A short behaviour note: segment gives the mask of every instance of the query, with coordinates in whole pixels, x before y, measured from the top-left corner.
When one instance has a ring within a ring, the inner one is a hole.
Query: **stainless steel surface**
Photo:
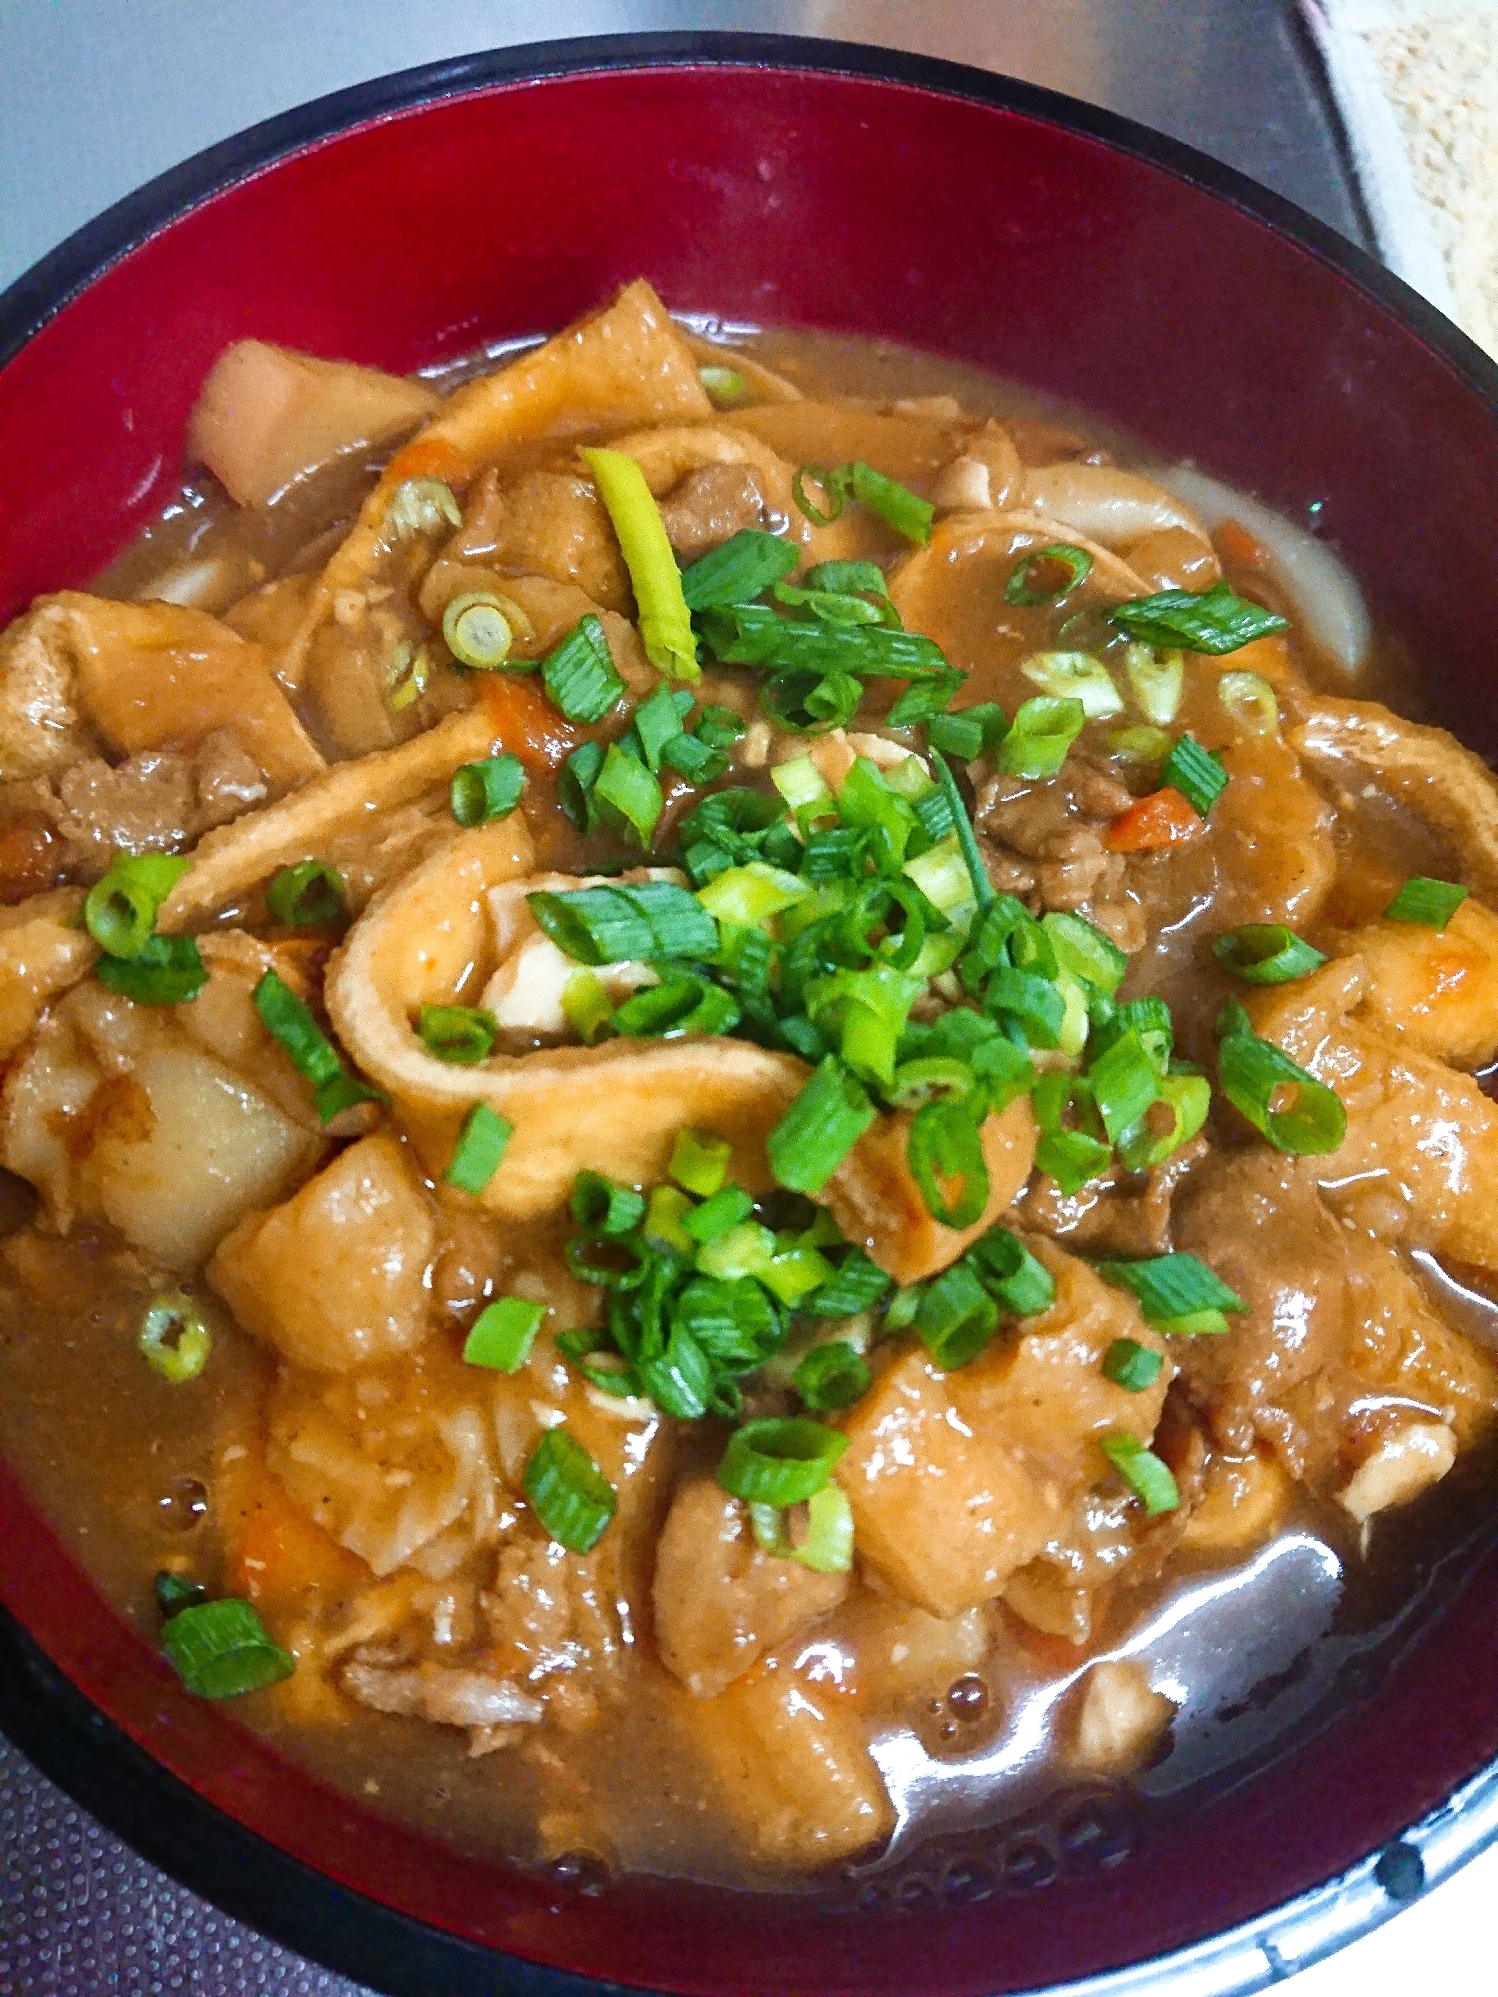
[[[298,8],[266,0],[0,0],[0,287],[110,202],[204,146],[302,101],[391,70],[535,37],[538,8],[483,0],[409,0],[401,7],[335,0]],[[543,12],[548,35],[707,28],[804,33],[870,41],[1006,71],[1127,114],[1196,145],[1289,196],[1366,247],[1366,234],[1288,7],[1264,0],[917,0],[716,0],[716,4],[555,0]],[[305,1963],[225,1917],[131,1854],[0,1740],[0,1997],[167,1997],[357,1997],[356,1986]],[[1302,1997],[1376,1996],[1409,1953],[1389,1945],[1387,1929],[1306,1975]],[[1395,1924],[1400,1935],[1430,1907]]]

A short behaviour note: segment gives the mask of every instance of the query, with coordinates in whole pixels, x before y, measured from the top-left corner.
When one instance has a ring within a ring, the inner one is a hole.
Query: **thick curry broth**
[[[880,1575],[791,1629],[733,1683],[742,1702],[794,1677],[854,1758],[866,1748],[895,1812],[822,1839],[815,1823],[758,1848],[701,1736],[703,1708],[657,1657],[647,1585],[631,1581],[617,1684],[549,1725],[508,1724],[498,1741],[426,1719],[377,1712],[347,1695],[347,1649],[317,1660],[374,1577],[309,1519],[334,1519],[305,1488],[295,1503],[261,1460],[277,1356],[239,1327],[196,1261],[169,1269],[95,1215],[61,1239],[46,1216],[21,1223],[5,1248],[0,1445],[111,1600],[152,1640],[160,1626],[152,1580],[164,1569],[258,1602],[269,1630],[302,1658],[296,1677],[239,1704],[245,1720],[351,1791],[466,1848],[559,1864],[585,1885],[611,1867],[785,1887],[836,1861],[864,1872],[895,1829],[886,1864],[901,1878],[933,1876],[920,1850],[967,1853],[974,1828],[999,1825],[998,1864],[1014,1884],[1044,1883],[1101,1825],[1122,1849],[1141,1810],[1177,1807],[1243,1765],[1272,1755],[1360,1682],[1429,1594],[1432,1546],[1453,1561],[1481,1529],[1480,1468],[1490,1456],[1491,1369],[1468,1348],[1416,1378],[1321,1386],[1277,1439],[1299,1482],[1274,1469],[1272,1422],[1245,1451],[1210,1423],[1232,1397],[1206,1373],[1168,1405],[1164,1436],[1188,1498],[1179,1535],[1151,1539],[1123,1485],[1096,1478],[1089,1527],[1059,1554],[1088,1585],[1063,1588],[1055,1567],[942,1623],[915,1619]],[[1096,875],[1096,893],[1076,895],[1075,856],[1043,850],[1060,778],[972,786],[994,883],[1042,907],[1080,907],[1115,930],[1132,957],[1121,998],[1158,992],[1172,1004],[1179,1054],[1212,1068],[1219,1006],[1246,993],[1210,958],[1206,941],[1240,922],[1289,920],[1323,949],[1379,915],[1406,877],[1471,878],[1469,856],[1363,768],[1308,782],[1279,730],[1264,738],[1234,726],[1216,692],[1224,662],[1190,656],[1173,726],[1226,753],[1233,781],[1192,842]],[[1021,466],[1148,461],[1127,439],[959,365],[862,343],[780,333],[740,338],[737,349],[840,413],[751,395],[744,427],[793,464],[861,457],[926,493],[980,418],[1005,425]],[[365,449],[305,479],[271,505],[241,508],[205,473],[99,584],[103,595],[141,600],[166,577],[217,612],[278,577],[314,576],[348,532],[382,459]],[[528,1366],[537,1394],[569,1376],[553,1335],[589,1306],[561,1256],[568,1226],[561,1213],[506,1228],[434,1183],[430,1161],[402,1141],[407,1170],[441,1206],[426,1282],[434,1328],[419,1352],[357,1375],[370,1390],[356,1417],[378,1421],[424,1375],[436,1400],[459,1391],[461,1334],[488,1297],[549,1298],[555,1313]],[[996,700],[1009,713],[1038,690],[1019,662],[1055,647],[1099,642],[1109,592],[1096,572],[1056,606],[1004,602],[1014,551],[995,545],[908,617],[968,676],[953,709]],[[1447,1483],[1360,1530],[1333,1494],[1398,1421],[1450,1414],[1461,1400],[1463,1459]],[[1160,1168],[1165,1233],[1139,1180],[1072,1195],[1032,1186],[1018,1221],[1088,1256],[1166,1251],[1172,1186]],[[522,807],[538,873],[612,871],[641,857],[605,831],[582,837],[558,809],[555,773],[533,756]],[[1111,755],[1106,738],[1138,713],[1090,721],[1076,742],[1070,818],[1098,826],[1150,791],[1156,765]],[[1160,1708],[1111,1755],[1078,1749],[1089,1663],[1139,1656]],[[215,1343],[203,1375],[174,1386],[142,1363],[136,1334],[150,1298],[181,1284],[204,1309]],[[1286,684],[1418,705],[1395,648],[1377,641],[1354,679],[1307,645],[1294,624],[1272,669]],[[473,1577],[486,1549],[435,1582],[415,1577],[415,1617],[484,1668]],[[642,1539],[646,1559],[668,1497],[715,1464],[724,1431],[713,1421],[681,1425]],[[1341,1223],[1370,1259],[1347,1280],[1376,1286],[1398,1233],[1378,1189],[1341,1198]],[[1272,569],[1227,535],[1216,548],[1227,581],[1273,609],[1292,609]],[[835,555],[894,564],[906,544],[873,516],[850,510]],[[472,700],[475,685],[449,670],[386,736],[402,740]],[[269,917],[260,883],[192,926],[288,938]],[[754,674],[708,664],[698,696],[756,722]],[[290,641],[302,604],[258,593],[240,629],[273,647]],[[1219,1098],[1208,1127],[1216,1171],[1230,1175],[1257,1142]],[[1314,1263],[1323,1208],[1303,1187],[1274,1211],[1278,1242],[1304,1234]],[[350,753],[307,680],[290,677],[296,710],[324,755]],[[701,792],[671,778],[650,859],[664,852]],[[476,956],[444,996],[478,1004],[495,964]],[[505,481],[562,461],[548,437],[511,455]],[[1297,886],[1298,853],[1312,833],[1330,842],[1316,890]],[[329,939],[291,945],[287,960],[317,991]],[[873,680],[856,726],[877,734],[898,682]],[[498,1488],[500,1548],[526,1510],[512,1474]],[[19,890],[50,887],[55,841],[16,871]],[[795,1404],[784,1384],[755,1387],[748,1412],[777,1413]],[[875,1390],[909,1343],[909,1334],[874,1347]],[[1484,1312],[1446,1302],[1452,1326],[1483,1338]],[[553,1038],[518,1025],[499,1048],[521,1054]],[[762,754],[724,779],[769,791]],[[1211,1237],[1211,1185],[1198,1161],[1199,1231]],[[370,1641],[366,1676],[409,1661],[393,1654]],[[745,1723],[774,1753],[775,1718]],[[1464,975],[1498,978],[1480,954]],[[445,374],[444,389],[494,363]]]

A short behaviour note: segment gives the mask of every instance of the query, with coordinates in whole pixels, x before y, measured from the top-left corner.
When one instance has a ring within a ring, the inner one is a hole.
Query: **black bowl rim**
[[[1320,260],[1398,320],[1498,414],[1498,364],[1420,294],[1366,252],[1287,199],[1197,149],[1115,113],[997,72],[864,44],[797,36],[704,31],[599,36],[528,43],[406,69],[319,98],[233,135],[149,181],[80,228],[0,294],[0,368],[6,365],[77,295],[143,242],[218,194],[289,156],[350,129],[428,104],[513,83],[600,72],[689,67],[753,67],[847,75],[969,99],[1095,139],[1226,201]],[[153,1863],[227,1912],[317,1963],[397,1997],[425,1997],[438,1986],[462,1997],[490,1997],[501,1968],[514,1997],[639,1997],[638,1987],[601,1982],[473,1945],[339,1885],[233,1820],[166,1771],[78,1691],[10,1614],[0,1609],[0,1728],[50,1779]],[[1210,1989],[1216,1997],[1241,1997],[1337,1951],[1498,1840],[1497,1759],[1394,1842],[1238,1929],[1161,1957],[1035,1994],[1031,1997],[1138,1997]]]

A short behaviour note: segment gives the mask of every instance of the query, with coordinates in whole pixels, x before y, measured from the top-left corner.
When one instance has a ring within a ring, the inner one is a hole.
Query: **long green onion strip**
[[[1004,590],[1005,601],[1011,605],[1028,606],[1057,602],[1085,579],[1093,567],[1093,556],[1072,544],[1052,544],[1033,551],[1021,559],[1011,573]]]
[[[162,1636],[163,1649],[189,1693],[209,1699],[231,1698],[266,1688],[292,1676],[296,1659],[272,1641],[254,1607],[234,1597],[190,1604],[177,1609],[166,1622]]]
[[[695,683],[700,677],[696,644],[680,572],[656,502],[637,460],[612,449],[582,447],[579,453],[592,474],[615,529],[635,595],[641,639],[650,662],[669,679]]]
[[[618,1505],[615,1491],[586,1450],[561,1426],[546,1431],[524,1468],[523,1491],[538,1520],[554,1542],[577,1554],[587,1554],[603,1535]]]
[[[1256,639],[1289,629],[1286,619],[1236,595],[1224,581],[1204,591],[1170,590],[1112,605],[1107,612],[1109,619],[1131,637],[1151,645],[1183,648],[1200,653],[1222,655],[1239,649]]]
[[[1407,881],[1385,911],[1386,919],[1425,926],[1443,930],[1470,893],[1469,888],[1457,884],[1425,877],[1415,877]]]
[[[137,1340],[138,1349],[155,1372],[173,1385],[189,1382],[202,1373],[212,1349],[212,1336],[199,1307],[182,1292],[171,1292],[156,1298],[146,1311]]]
[[[1154,1516],[1178,1509],[1180,1500],[1178,1486],[1168,1466],[1134,1435],[1125,1432],[1106,1435],[1101,1438],[1101,1449],[1128,1488],[1141,1500],[1147,1515]]]
[[[1299,980],[1327,961],[1325,955],[1283,925],[1246,924],[1217,938],[1212,945],[1213,956],[1231,973],[1250,984],[1273,985]]]
[[[338,870],[327,863],[310,858],[278,871],[266,889],[266,906],[275,920],[290,928],[318,928],[340,924],[348,917],[343,879]]]
[[[514,1129],[513,1125],[485,1103],[474,1104],[466,1117],[451,1159],[443,1174],[444,1182],[474,1196],[481,1195],[501,1163]]]
[[[346,1070],[336,1049],[319,1028],[311,1012],[274,971],[266,971],[254,989],[253,1000],[263,1023],[285,1052],[300,1075],[312,1086],[320,1120],[326,1125],[343,1109],[365,1100],[384,1101],[383,1094]]]

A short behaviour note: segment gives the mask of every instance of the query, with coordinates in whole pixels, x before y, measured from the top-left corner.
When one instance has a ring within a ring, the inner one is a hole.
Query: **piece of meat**
[[[1142,1319],[1129,1293],[1104,1283],[1089,1267],[1037,1235],[1029,1243],[1057,1281],[1056,1301],[1017,1332],[1001,1333],[977,1360],[944,1374],[918,1346],[888,1369],[842,1421],[850,1443],[835,1472],[854,1512],[856,1546],[897,1592],[937,1615],[951,1616],[991,1599],[1057,1533],[1076,1495],[1106,1472],[1096,1437],[1111,1430],[1150,1438],[1174,1369],[1167,1360],[1153,1386],[1134,1394],[1113,1385],[1101,1371],[1102,1356],[1115,1339],[1126,1336],[1163,1353],[1165,1343]]]
[[[766,499],[753,466],[745,464],[726,463],[704,466],[690,473],[660,505],[661,517],[671,544],[681,558],[690,562],[742,530],[765,525]]]
[[[1172,1204],[1178,1185],[1210,1154],[1206,1139],[1198,1137],[1181,1146],[1165,1163],[1145,1174],[1129,1174],[1115,1163],[1072,1195],[1063,1195],[1055,1180],[1040,1174],[1028,1184],[1016,1208],[1020,1223],[1096,1256],[1140,1258],[1170,1253]]]
[[[69,873],[88,882],[105,874],[116,849],[131,853],[180,850],[190,842],[199,812],[191,762],[185,755],[147,753],[113,768],[100,757],[85,758],[60,776],[57,785],[59,804],[58,829],[67,846]]]
[[[842,1602],[848,1591],[847,1575],[819,1573],[793,1559],[766,1554],[755,1543],[746,1507],[706,1476],[687,1481],[676,1494],[658,1544],[653,1592],[656,1640],[663,1664],[698,1698],[713,1698],[752,1666],[764,1652],[780,1645]]]
[[[380,1668],[355,1660],[346,1666],[340,1679],[344,1690],[356,1701],[375,1710],[456,1727],[478,1727],[538,1722],[544,1715],[542,1703],[520,1691],[510,1680],[491,1676],[485,1672],[429,1664],[401,1669]]]
[[[465,510],[464,522],[443,549],[444,560],[491,565],[503,572],[539,575],[580,588],[594,603],[613,611],[625,611],[630,601],[629,579],[611,522],[592,482],[577,469],[529,471],[511,484],[485,486],[480,505]]]
[[[1132,954],[1145,943],[1144,921],[1137,895],[1131,891],[1128,860],[1105,849],[1106,825],[1135,802],[1132,793],[1111,773],[1073,755],[1055,779],[1035,780],[998,775],[979,786],[973,822],[994,884],[1026,900],[1034,910],[1081,911],[1123,949]]]

